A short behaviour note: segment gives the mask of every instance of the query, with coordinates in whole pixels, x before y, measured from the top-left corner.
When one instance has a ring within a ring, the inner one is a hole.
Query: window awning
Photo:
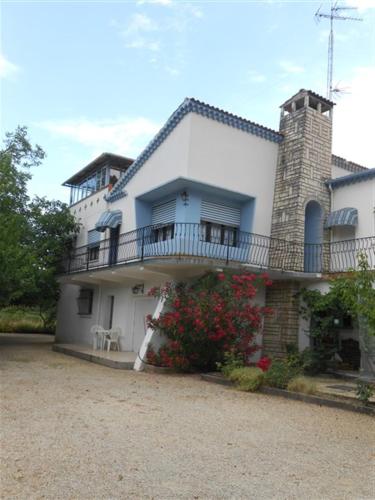
[[[358,212],[356,208],[347,207],[333,212],[331,212],[328,216],[325,224],[325,228],[329,228],[341,226],[357,226],[358,222]]]
[[[119,209],[115,211],[106,211],[102,213],[98,221],[95,225],[96,230],[102,232],[103,232],[108,228],[114,229],[115,228],[122,223],[122,213]]]

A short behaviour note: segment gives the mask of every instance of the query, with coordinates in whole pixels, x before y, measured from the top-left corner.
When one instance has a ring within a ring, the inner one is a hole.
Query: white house
[[[280,131],[275,131],[196,100],[186,98],[146,148],[135,160],[105,153],[74,175],[65,184],[71,188],[71,210],[82,225],[76,243],[66,261],[65,273],[61,278],[61,297],[59,303],[56,342],[92,345],[91,326],[99,323],[105,327],[120,326],[126,338],[126,350],[137,352],[146,348],[145,316],[155,312],[156,300],[147,296],[149,288],[169,281],[193,279],[208,270],[217,268],[250,269],[256,272],[269,271],[274,283],[272,289],[259,291],[258,303],[271,306],[277,313],[264,324],[263,350],[268,354],[283,355],[286,342],[296,342],[303,348],[308,342],[293,296],[303,286],[323,286],[327,273],[344,271],[356,265],[357,251],[365,251],[371,264],[375,267],[375,171],[332,155],[331,147],[333,103],[313,92],[303,89],[281,106]]]

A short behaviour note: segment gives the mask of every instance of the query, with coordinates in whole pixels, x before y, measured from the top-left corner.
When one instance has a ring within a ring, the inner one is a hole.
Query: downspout
[[[334,210],[333,208],[334,202],[333,204],[334,198],[334,190],[332,186],[331,181],[328,181],[327,183],[330,194],[330,202],[331,212],[335,211]],[[330,249],[333,237],[333,229],[331,228],[329,228],[330,232]]]

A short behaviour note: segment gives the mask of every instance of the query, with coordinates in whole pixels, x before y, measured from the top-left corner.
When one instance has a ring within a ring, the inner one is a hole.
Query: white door
[[[133,338],[132,347],[133,352],[138,352],[144,339],[146,332],[146,319],[147,315],[153,314],[157,303],[157,299],[145,297],[147,298],[135,298],[134,312],[133,333],[132,340]]]

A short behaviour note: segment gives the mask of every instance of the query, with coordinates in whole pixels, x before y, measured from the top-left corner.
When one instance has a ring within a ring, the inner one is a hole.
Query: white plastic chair
[[[118,351],[120,350],[119,346],[119,342],[118,339],[121,334],[121,328],[117,327],[111,329],[106,331],[104,338],[104,350],[107,344],[107,351],[109,352],[111,349],[112,344],[115,346]]]
[[[103,350],[104,348],[104,336],[105,332],[104,328],[100,325],[93,325],[90,330],[92,335],[93,335],[93,349],[95,350],[99,349]]]

